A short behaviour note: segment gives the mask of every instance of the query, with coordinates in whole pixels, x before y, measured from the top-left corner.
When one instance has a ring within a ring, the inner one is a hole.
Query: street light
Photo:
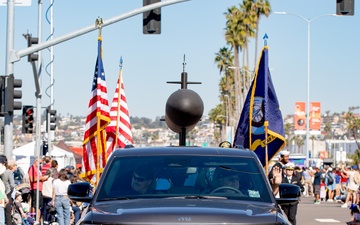
[[[309,164],[308,146],[309,142],[309,134],[310,114],[310,28],[311,22],[321,17],[328,16],[338,16],[335,14],[325,14],[317,16],[311,19],[307,19],[304,17],[297,14],[285,12],[274,12],[274,14],[285,15],[292,15],[297,17],[307,22],[308,26],[308,32],[307,39],[308,44],[307,49],[308,53],[307,60],[307,93],[306,112],[306,161],[307,167]]]

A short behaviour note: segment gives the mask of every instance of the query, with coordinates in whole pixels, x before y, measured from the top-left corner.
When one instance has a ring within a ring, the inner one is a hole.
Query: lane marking
[[[314,219],[317,221],[323,223],[339,223],[340,221],[332,219]]]

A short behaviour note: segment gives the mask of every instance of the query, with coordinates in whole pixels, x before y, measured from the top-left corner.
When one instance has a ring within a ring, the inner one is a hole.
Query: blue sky
[[[186,57],[186,70],[190,81],[202,82],[202,85],[189,85],[188,88],[194,90],[202,97],[204,104],[204,116],[219,103],[219,72],[214,61],[215,53],[226,44],[224,37],[225,18],[224,14],[230,6],[238,6],[241,1],[229,0],[193,0],[169,6],[162,9],[162,35],[142,35],[142,14],[103,28],[103,59],[107,82],[109,101],[112,101],[119,70],[119,57],[123,57],[123,76],[130,116],[147,117],[152,119],[165,114],[165,105],[168,97],[181,86],[165,82],[180,80],[184,53]],[[328,110],[335,112],[347,111],[349,107],[360,105],[360,101],[357,97],[360,80],[357,68],[359,61],[357,54],[360,49],[358,43],[360,6],[355,4],[355,16],[347,17],[337,17],[325,16],[311,22],[311,56],[310,101],[321,101],[322,113]],[[262,36],[267,32],[268,38],[270,64],[273,81],[281,107],[283,115],[293,114],[296,101],[306,101],[307,85],[307,22],[294,16],[271,14],[269,18],[262,17],[260,24],[259,47],[263,46]],[[68,114],[86,116],[97,53],[97,36],[99,32],[95,31],[54,46],[54,72],[55,84],[54,89],[55,109],[63,115]],[[54,37],[59,37],[85,27],[92,25],[99,16],[106,20],[133,10],[142,7],[142,0],[97,1],[93,0],[55,0],[53,8],[54,16]],[[284,11],[294,13],[309,19],[325,14],[335,13],[335,0],[271,0],[272,11]],[[15,32],[14,49],[19,50],[26,48],[27,44],[22,34],[29,32],[36,36],[38,32],[38,2],[34,0],[31,7],[15,7]],[[15,77],[23,80],[23,105],[36,105],[35,88],[31,66],[26,57],[14,64]],[[0,40],[0,59],[3,64],[0,68],[1,74],[5,74],[6,35],[1,35]],[[42,103],[44,107],[50,105],[50,99],[45,92],[50,83],[49,76],[43,72],[42,85],[43,96]],[[45,18],[45,13],[51,1],[43,1],[43,41],[50,35],[50,27]],[[0,10],[0,29],[6,34],[6,16],[7,8],[3,6]],[[43,55],[44,71],[51,58],[45,49]],[[250,62],[254,63],[254,39],[250,47]]]

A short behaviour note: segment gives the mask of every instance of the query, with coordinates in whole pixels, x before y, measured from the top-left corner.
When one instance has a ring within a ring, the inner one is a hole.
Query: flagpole
[[[100,117],[101,116],[97,115],[97,153],[96,162],[97,160],[96,167],[96,181],[95,186],[96,186],[99,180],[100,176],[100,149],[102,145],[101,144],[100,127]],[[101,40],[102,42],[102,26],[103,22],[102,18],[98,17],[96,20],[95,25],[98,29],[98,40]],[[100,58],[101,58],[102,50],[101,48],[100,51],[98,54],[100,54]]]
[[[121,100],[121,92],[122,74],[122,68],[123,62],[122,57],[120,57],[120,61],[119,66],[120,67],[118,81],[119,79],[118,95],[117,112],[116,129],[115,147],[116,149],[118,145],[118,138],[117,138],[119,134],[119,122],[120,118]]]
[[[266,121],[264,122],[265,134],[265,169],[267,175],[268,173],[268,121]]]
[[[97,157],[96,168],[96,181],[95,185],[97,185],[98,182],[100,177],[100,152],[101,144],[100,127],[100,118],[101,117],[97,116],[97,155],[96,159]]]

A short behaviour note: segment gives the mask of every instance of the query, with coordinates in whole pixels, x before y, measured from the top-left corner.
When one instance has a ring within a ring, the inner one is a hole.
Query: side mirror
[[[300,199],[298,199],[301,195],[300,187],[296,185],[292,184],[283,183],[279,185],[279,192],[280,198],[277,198],[276,201],[279,204],[285,204],[297,202]]]
[[[92,198],[93,197],[90,197],[91,190],[91,186],[90,183],[86,182],[78,182],[69,185],[68,190],[67,192],[70,199],[75,201],[84,202],[91,202]]]

